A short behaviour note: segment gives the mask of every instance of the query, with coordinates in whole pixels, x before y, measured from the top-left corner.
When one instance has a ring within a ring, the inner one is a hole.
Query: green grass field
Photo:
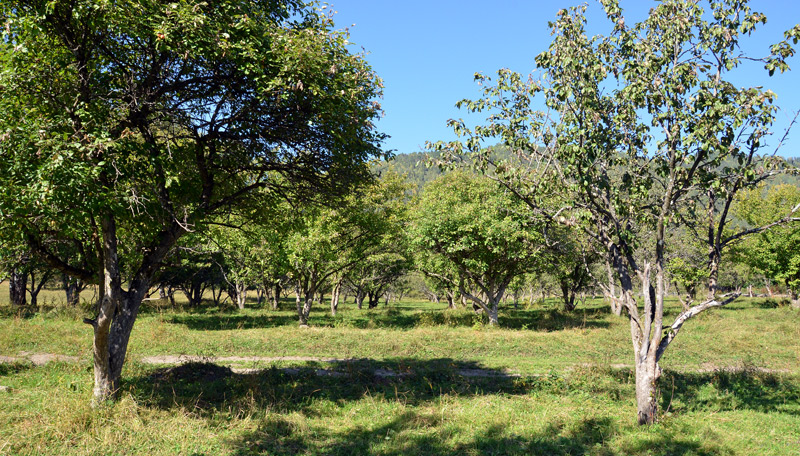
[[[242,312],[226,308],[174,310],[147,302],[133,330],[119,403],[97,410],[91,409],[91,329],[80,321],[87,311],[56,306],[22,314],[6,305],[0,307],[0,355],[22,357],[44,353],[77,356],[79,362],[55,362],[40,366],[24,361],[0,364],[0,408],[0,454],[177,454],[192,455],[305,454],[450,455],[475,454],[712,455],[800,455],[800,312],[763,300],[741,299],[727,308],[710,311],[688,322],[661,362],[665,372],[660,383],[661,421],[652,427],[636,426],[628,319],[611,316],[599,300],[567,315],[552,301],[525,309],[506,308],[500,314],[501,329],[487,328],[471,311],[447,311],[430,303],[407,301],[369,311],[345,304],[334,319],[321,307],[312,311],[309,328],[298,328],[289,298],[279,311],[251,308]],[[144,363],[146,357],[159,355],[194,355],[206,360],[226,356],[270,358],[216,364],[197,362],[177,366]],[[39,302],[57,304],[59,294],[54,292]],[[347,360],[328,363],[323,357]],[[316,359],[297,362],[295,356]]]

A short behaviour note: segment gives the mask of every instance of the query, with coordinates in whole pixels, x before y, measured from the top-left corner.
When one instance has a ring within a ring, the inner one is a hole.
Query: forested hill
[[[437,152],[433,152],[429,154],[425,152],[414,152],[416,153],[400,154],[396,155],[390,162],[382,161],[373,166],[374,171],[381,172],[388,170],[401,174],[405,174],[410,184],[412,184],[414,192],[419,193],[426,184],[436,179],[443,172],[437,166],[429,165],[428,155],[435,159],[441,155]],[[493,146],[495,156],[501,159],[506,158],[510,155],[505,148],[501,146]]]
[[[416,153],[399,154],[389,161],[381,161],[372,167],[376,173],[381,173],[388,170],[402,175],[406,175],[408,181],[412,186],[413,191],[418,194],[427,183],[437,178],[442,172],[437,166],[428,166],[427,161],[428,154],[423,152],[414,152]]]
[[[416,153],[399,154],[389,161],[380,161],[373,166],[374,171],[380,173],[388,170],[406,176],[415,193],[419,193],[427,183],[437,178],[443,172],[436,166],[428,166],[428,154],[424,152],[414,152]],[[784,174],[775,177],[769,180],[767,186],[769,187],[780,184],[792,184],[800,186],[800,175]],[[787,158],[786,163],[791,167],[800,168],[800,158]],[[496,146],[495,149],[497,155],[501,157],[509,155],[504,148]],[[438,158],[438,153],[432,153],[431,157]]]

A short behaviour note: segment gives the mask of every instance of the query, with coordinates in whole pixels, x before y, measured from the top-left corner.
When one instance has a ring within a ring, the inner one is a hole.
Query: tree
[[[771,73],[788,69],[786,59],[794,53],[788,40],[798,40],[800,25],[785,33],[786,40],[774,45],[766,58],[749,57],[739,47],[739,41],[767,18],[750,10],[745,1],[731,0],[709,3],[707,11],[696,1],[671,0],[660,3],[642,23],[628,25],[616,0],[603,0],[603,5],[612,30],[609,34],[590,37],[585,33],[585,7],[562,10],[552,25],[554,38],[548,50],[535,58],[541,78],[525,80],[518,74],[501,69],[497,84],[482,76],[477,77],[485,86],[483,99],[462,101],[460,105],[472,111],[491,111],[487,124],[471,129],[462,121],[450,121],[456,132],[466,140],[433,146],[459,157],[469,157],[476,167],[485,170],[526,203],[533,215],[566,224],[580,223],[594,242],[608,254],[621,286],[621,301],[629,316],[634,357],[638,423],[653,424],[657,414],[656,383],[661,373],[658,362],[685,322],[702,311],[732,302],[738,294],[705,300],[681,313],[670,326],[664,323],[664,299],[667,293],[666,268],[667,228],[684,216],[696,197],[726,185],[726,163],[738,171],[763,146],[775,113],[774,93],[760,88],[738,88],[724,78],[744,61],[760,60]],[[513,160],[494,160],[481,145],[484,140],[498,138],[513,151]],[[569,203],[555,209],[543,204],[551,194],[567,187]],[[643,309],[637,303],[633,279],[640,282]],[[545,111],[537,110],[536,97],[541,95]]]
[[[589,241],[581,230],[568,226],[553,226],[548,233],[551,244],[545,251],[542,269],[554,278],[561,292],[565,312],[571,312],[577,307],[575,302],[577,294],[588,288],[592,280],[592,274],[591,270],[598,261],[598,255],[595,247]]]
[[[540,228],[519,213],[520,203],[490,180],[469,172],[452,171],[440,177],[426,187],[415,210],[410,231],[412,242],[418,249],[430,250],[453,264],[459,273],[458,290],[486,313],[490,325],[498,325],[498,305],[509,284],[515,277],[531,270],[536,263],[538,255],[544,244],[539,232]],[[465,285],[465,280],[473,283],[481,293],[471,293]],[[436,276],[443,281],[454,280],[443,276]],[[428,271],[428,275],[434,275],[435,271]]]
[[[381,179],[342,200],[337,207],[306,206],[292,212],[292,226],[287,239],[287,254],[297,299],[297,308],[300,326],[306,326],[313,303],[328,288],[339,288],[343,279],[351,269],[372,259],[379,255],[387,253],[386,249],[401,230],[405,219],[405,184],[403,179],[396,175],[384,175]]]
[[[21,0],[2,3],[5,28],[0,46],[0,209],[3,235],[24,243],[55,269],[86,282],[101,284],[98,316],[86,320],[94,330],[95,403],[112,398],[118,387],[130,335],[141,303],[161,265],[181,237],[245,199],[279,193],[290,199],[342,194],[354,184],[369,178],[366,160],[379,155],[382,138],[371,123],[379,114],[380,82],[360,56],[349,53],[346,33],[333,30],[332,18],[298,1],[253,2],[226,0],[178,2]],[[61,245],[74,246],[87,259],[82,265],[58,253]]]
[[[800,238],[800,218],[796,218],[792,224],[772,227],[742,242],[737,248],[737,256],[740,261],[772,279],[783,282],[791,297],[793,306],[800,307]],[[757,188],[742,193],[736,203],[734,211],[751,226],[768,226],[779,220],[792,208],[800,204],[800,188],[790,184],[776,185],[768,190]]]

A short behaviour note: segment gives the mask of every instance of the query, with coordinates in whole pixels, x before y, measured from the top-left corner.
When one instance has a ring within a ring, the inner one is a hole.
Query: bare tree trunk
[[[637,406],[637,418],[638,424],[643,425],[653,424],[657,418],[657,397],[656,382],[660,375],[660,369],[654,360],[645,359],[637,362],[635,370],[636,377],[635,382]]]
[[[768,279],[765,278],[764,281],[766,291],[769,297],[772,298],[774,297],[770,284]]]
[[[363,308],[363,302],[366,296],[366,295],[363,290],[364,289],[359,288],[356,295],[355,299],[357,306],[359,310]]]
[[[279,282],[275,284],[272,297],[272,309],[274,310],[278,310],[279,308],[280,297],[281,291],[281,287],[280,282]]]
[[[78,305],[80,301],[80,292],[85,286],[79,279],[73,278],[65,274],[62,274],[62,285],[65,292],[66,297],[67,305],[74,307]]]
[[[27,285],[27,273],[20,273],[18,269],[15,268],[11,270],[9,280],[9,295],[11,304],[22,307],[27,306],[27,297],[26,293]]]
[[[93,345],[94,375],[93,404],[98,405],[115,398],[119,387],[119,382],[133,325],[141,303],[149,288],[150,277],[138,275],[132,282],[127,292],[122,291],[120,271],[117,256],[117,241],[115,221],[112,216],[104,216],[101,221],[102,231],[102,255],[103,272],[98,316],[92,320],[83,320],[93,327],[94,334]],[[154,270],[149,264],[145,264],[142,269]],[[157,262],[161,258],[156,258],[151,261]]]
[[[562,293],[562,297],[564,304],[564,310],[567,312],[571,312],[575,310],[575,292],[570,287],[568,282],[561,282],[560,286]]]
[[[303,306],[300,310],[299,319],[299,327],[308,327],[308,320],[313,303],[314,299],[314,291],[312,290],[307,292],[305,297]]]
[[[38,307],[38,295],[52,274],[52,271],[48,270],[43,274],[38,283],[37,284],[35,273],[32,271],[30,274],[30,288],[27,290],[30,294],[31,299],[30,303],[32,307]]]
[[[239,281],[235,281],[231,286],[231,296],[235,302],[239,310],[244,310],[246,302],[247,294],[247,285],[243,282]]]
[[[339,299],[342,287],[342,282],[340,279],[334,286],[332,290],[331,303],[331,315],[335,317],[338,307]]]
[[[721,253],[715,248],[711,246],[709,253],[709,274],[708,281],[707,300],[713,300],[717,292],[718,286],[718,277],[721,258]]]
[[[454,296],[454,293],[448,290],[445,294],[448,305],[448,309],[454,309],[456,308]]]
[[[295,284],[296,307],[300,321],[300,325],[302,326],[306,324],[302,317],[303,313],[303,302],[301,292],[301,286],[299,280]]]

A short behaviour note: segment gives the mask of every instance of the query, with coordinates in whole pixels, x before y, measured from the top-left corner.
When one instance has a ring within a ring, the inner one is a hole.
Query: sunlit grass
[[[610,315],[598,300],[570,314],[562,312],[556,300],[527,308],[505,308],[500,317],[502,328],[488,328],[474,313],[419,301],[359,310],[349,301],[334,318],[322,307],[313,311],[310,328],[298,328],[289,297],[278,311],[250,306],[241,312],[230,307],[174,310],[152,301],[145,304],[134,329],[119,403],[97,410],[91,409],[91,329],[80,321],[89,309],[46,308],[23,315],[0,305],[0,354],[54,353],[78,356],[82,361],[35,367],[26,362],[0,365],[0,385],[12,388],[0,394],[0,454],[369,454],[392,455],[421,454],[656,454],[796,454],[800,449],[800,312],[745,299],[691,320],[662,360],[666,372],[660,383],[662,422],[648,428],[636,427],[628,320]],[[287,360],[234,363],[235,367],[260,368],[256,373],[236,374],[223,367],[193,363],[180,368],[142,364],[142,357],[169,354],[278,358],[292,356],[357,360],[337,363]],[[460,369],[481,369],[492,377],[464,377]],[[336,376],[316,374],[316,368],[338,372]],[[395,372],[395,376],[376,376],[375,371]]]

